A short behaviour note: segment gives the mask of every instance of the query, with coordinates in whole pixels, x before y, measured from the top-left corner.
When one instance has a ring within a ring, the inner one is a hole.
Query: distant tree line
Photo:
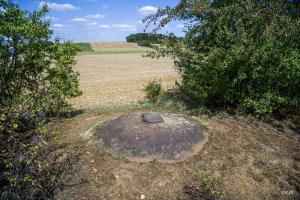
[[[153,44],[160,44],[160,40],[165,36],[161,34],[145,33],[135,33],[137,34],[132,34],[127,37],[127,42],[136,43],[140,46],[150,47]]]

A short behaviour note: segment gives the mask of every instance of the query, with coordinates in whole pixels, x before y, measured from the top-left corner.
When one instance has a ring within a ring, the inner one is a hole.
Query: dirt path
[[[66,180],[66,183],[75,183],[73,187],[65,187],[63,191],[57,192],[56,199],[113,199],[155,199],[197,199],[204,194],[200,191],[203,184],[200,174],[206,170],[220,183],[219,190],[224,190],[232,195],[237,199],[296,199],[299,195],[299,182],[300,172],[299,153],[300,139],[298,134],[280,132],[265,124],[252,119],[223,117],[199,117],[198,120],[209,129],[209,141],[201,153],[181,163],[175,164],[163,164],[155,162],[146,164],[141,164],[130,162],[122,156],[108,150],[100,144],[89,130],[92,127],[124,114],[124,111],[104,114],[88,113],[81,115],[63,123],[60,128],[66,137],[72,144],[76,144],[76,148],[80,153],[80,160],[75,167],[79,171]],[[76,185],[76,181],[86,177],[87,182]]]

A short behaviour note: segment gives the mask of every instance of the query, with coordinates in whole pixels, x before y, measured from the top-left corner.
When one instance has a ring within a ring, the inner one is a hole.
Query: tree
[[[152,45],[150,44],[159,44],[161,39],[165,36],[161,34],[145,33],[137,33],[135,34],[131,34],[126,38],[127,42],[131,42],[136,43],[140,46],[144,46],[149,47]]]
[[[186,31],[185,40],[179,41],[174,37],[164,38],[162,46],[153,56],[170,56],[174,58],[177,69],[181,72],[182,77],[181,90],[201,104],[211,105],[219,107],[228,107],[241,108],[255,113],[259,115],[274,114],[283,115],[299,113],[300,69],[300,0],[247,0],[243,1],[237,0],[216,0],[212,1],[202,0],[181,0],[179,4],[173,8],[168,7],[161,9],[155,14],[146,17],[144,21],[149,25],[159,22],[154,31],[158,30],[173,20],[183,20],[186,24]]]
[[[40,11],[34,11],[30,13],[27,11],[21,11],[17,5],[1,0],[0,3],[0,103],[2,107],[10,107],[16,103],[19,104],[24,98],[31,99],[35,106],[40,106],[49,109],[46,111],[57,111],[67,105],[66,99],[75,97],[81,94],[79,87],[79,74],[73,71],[72,67],[75,63],[74,57],[77,52],[77,47],[70,42],[61,43],[58,39],[51,41],[52,30],[49,27],[51,23],[43,18],[48,11],[46,4]]]
[[[70,106],[67,100],[81,94],[79,87],[79,74],[73,70],[72,66],[75,64],[75,56],[77,52],[77,46],[69,42],[62,43],[57,39],[51,41],[52,31],[50,28],[50,22],[43,18],[48,11],[46,4],[41,10],[32,12],[26,11],[22,11],[17,5],[4,0],[0,0],[0,153],[0,199],[45,199],[51,197],[59,174],[57,170],[62,168],[55,161],[54,156],[50,163],[47,156],[51,153],[47,140],[49,132],[46,123],[50,121],[50,117],[56,117],[60,113],[70,108]]]

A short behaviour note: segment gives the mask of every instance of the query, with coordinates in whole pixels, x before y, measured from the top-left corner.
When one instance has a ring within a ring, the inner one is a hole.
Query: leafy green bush
[[[156,102],[161,94],[162,93],[162,89],[161,82],[153,81],[149,82],[145,87],[144,90],[146,93],[146,98],[150,100],[152,102]]]
[[[156,53],[149,56],[170,56],[175,59],[175,63],[182,76],[182,88],[192,99],[196,99],[199,104],[210,105],[217,107],[228,107],[239,108],[261,115],[273,114],[279,116],[284,116],[299,113],[300,79],[300,14],[300,0],[284,1],[271,0],[257,1],[229,1],[225,0],[205,1],[182,0],[175,8],[160,9],[157,13],[146,17],[145,21],[150,24],[160,20],[157,30],[173,20],[185,20],[187,31],[184,40],[179,40],[175,37],[164,37],[161,46]]]
[[[151,43],[148,41],[140,41],[137,43],[139,46],[146,47],[151,47]]]
[[[58,117],[63,112],[70,110],[71,107],[67,100],[81,94],[79,87],[79,74],[73,70],[72,66],[75,64],[75,56],[78,50],[76,45],[69,42],[60,43],[58,39],[54,41],[50,40],[52,32],[49,28],[50,24],[43,18],[49,9],[45,6],[39,11],[23,11],[16,5],[5,0],[0,0],[0,120],[0,199],[45,199],[51,197],[56,180],[57,172],[54,158],[49,162],[48,157],[51,152],[48,142],[50,132],[47,124],[51,121],[51,117]]]
[[[0,104],[4,107],[11,107],[16,102],[26,100],[22,103],[27,104],[33,107],[39,107],[46,113],[54,111],[58,111],[62,108],[66,107],[67,103],[66,99],[78,96],[82,93],[79,89],[79,74],[73,70],[72,66],[76,63],[74,57],[78,50],[76,46],[70,42],[60,43],[58,39],[53,42],[49,42],[52,32],[49,28],[49,22],[42,19],[47,11],[46,6],[42,10],[30,13],[26,11],[22,11],[15,5],[3,0],[0,3],[0,43]]]
[[[94,51],[92,48],[90,43],[75,43],[78,45],[79,51]]]

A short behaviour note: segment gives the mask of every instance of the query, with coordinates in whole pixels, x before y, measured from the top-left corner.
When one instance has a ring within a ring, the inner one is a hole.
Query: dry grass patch
[[[149,48],[143,47],[138,46],[136,43],[120,42],[93,42],[92,41],[91,46],[95,51],[134,51],[138,50],[141,51],[145,51],[149,50]]]

